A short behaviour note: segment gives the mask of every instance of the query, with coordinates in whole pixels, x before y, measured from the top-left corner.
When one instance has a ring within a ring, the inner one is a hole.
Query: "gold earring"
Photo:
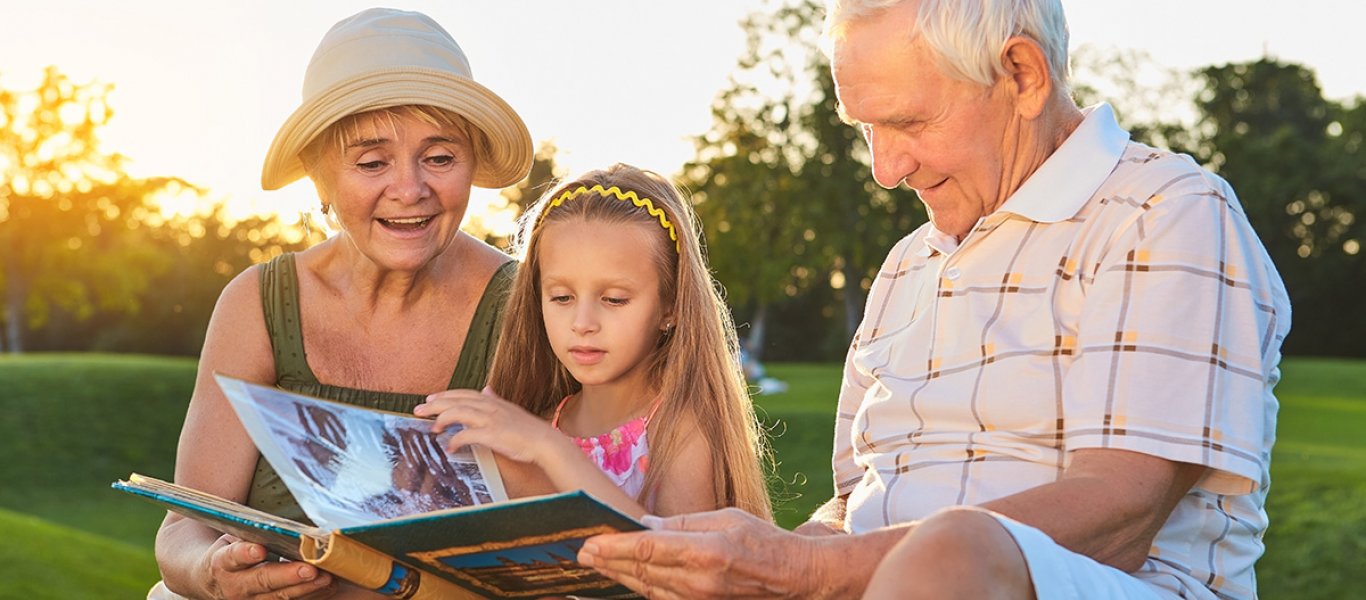
[[[323,203],[321,207],[321,211],[323,215],[328,215],[330,211],[330,204],[328,203]]]

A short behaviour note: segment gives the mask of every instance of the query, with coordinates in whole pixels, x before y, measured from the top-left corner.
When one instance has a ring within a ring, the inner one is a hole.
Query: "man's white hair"
[[[912,39],[917,35],[923,36],[930,49],[937,55],[941,71],[950,77],[989,86],[1006,73],[999,54],[1010,37],[1021,36],[1034,40],[1043,49],[1054,85],[1065,93],[1067,89],[1069,32],[1060,0],[921,0],[914,30],[906,32]],[[827,0],[825,27],[825,47],[827,55],[850,22],[890,9],[907,0]]]

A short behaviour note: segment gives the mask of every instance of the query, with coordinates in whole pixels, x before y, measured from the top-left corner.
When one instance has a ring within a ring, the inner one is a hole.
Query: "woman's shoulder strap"
[[[305,383],[317,383],[316,379],[307,364],[304,348],[299,300],[299,287],[294,253],[285,253],[262,265],[260,272],[261,301],[267,330],[272,347],[278,382],[291,381]]]
[[[480,389],[486,384],[492,357],[500,335],[504,308],[517,271],[517,261],[508,261],[498,267],[488,282],[472,317],[450,385],[451,389]]]

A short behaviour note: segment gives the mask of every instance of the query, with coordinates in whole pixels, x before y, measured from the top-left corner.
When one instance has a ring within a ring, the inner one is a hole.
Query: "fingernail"
[[[317,571],[311,567],[307,566],[300,566],[297,572],[301,579],[303,579],[306,581],[311,580],[317,575]]]
[[[648,514],[641,517],[641,524],[650,529],[654,529],[661,528],[663,524],[663,519],[657,516]]]
[[[596,561],[596,557],[597,547],[594,545],[586,544],[581,549],[577,556],[579,562],[583,565],[593,567]]]
[[[262,547],[256,546],[252,546],[249,550],[249,555],[251,559],[257,561],[264,560],[264,551]]]

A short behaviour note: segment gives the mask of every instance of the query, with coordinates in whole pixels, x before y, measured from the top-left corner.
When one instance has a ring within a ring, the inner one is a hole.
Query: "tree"
[[[191,187],[174,178],[134,179],[123,173],[124,157],[103,150],[97,134],[113,115],[106,102],[109,85],[76,85],[54,68],[48,68],[38,89],[26,94],[0,90],[0,248],[4,249],[0,270],[0,284],[3,288],[4,347],[11,352],[23,352],[25,331],[42,325],[54,309],[64,309],[84,319],[97,310],[135,312],[139,296],[153,276],[166,268],[167,258],[152,251],[144,242],[148,232],[138,224],[146,198],[154,194]]]
[[[546,140],[537,147],[529,174],[515,185],[501,191],[498,201],[489,205],[481,215],[471,215],[465,229],[490,244],[506,250],[512,245],[520,216],[526,213],[527,208],[564,176],[563,169],[554,161],[558,149],[552,141]]]
[[[828,224],[818,235],[822,240],[818,247],[831,271],[830,283],[842,300],[846,340],[851,339],[861,319],[866,294],[886,254],[896,242],[927,220],[928,216],[923,204],[904,186],[894,190],[882,189],[872,177],[870,152],[860,133],[840,120],[834,83],[828,63],[822,55],[817,55],[810,69],[817,75],[817,100],[804,115],[803,125],[814,136],[815,144],[809,159],[803,163],[801,178],[806,192],[827,200],[812,206],[811,222]]]
[[[691,192],[703,224],[713,268],[727,290],[732,307],[749,315],[752,328],[747,337],[748,350],[757,358],[762,352],[772,305],[786,302],[805,309],[796,314],[785,310],[784,329],[800,330],[805,346],[842,352],[862,317],[864,296],[888,248],[924,220],[924,213],[909,191],[884,191],[872,181],[866,146],[856,130],[840,122],[828,61],[817,51],[821,10],[812,0],[801,0],[765,13],[754,13],[743,22],[748,44],[729,87],[721,92],[713,106],[712,129],[695,139],[697,157],[686,166],[680,180]],[[844,326],[824,331],[818,330],[838,314]],[[792,302],[797,296],[812,294],[822,302]]]
[[[1283,276],[1295,308],[1293,333],[1284,348],[1290,353],[1366,356],[1366,314],[1359,309],[1360,282],[1366,280],[1366,260],[1359,251],[1366,232],[1356,215],[1366,212],[1366,152],[1361,145],[1366,132],[1366,109],[1360,97],[1352,108],[1324,98],[1311,69],[1266,58],[1253,62],[1206,67],[1198,74],[1205,87],[1197,99],[1206,135],[1199,139],[1192,154],[1233,183],[1251,222]]]
[[[1159,72],[1142,53],[1124,52],[1108,57],[1083,48],[1073,62],[1079,84],[1074,86],[1079,102],[1113,101],[1119,118],[1137,140],[1188,154],[1232,183],[1251,223],[1280,271],[1294,306],[1292,334],[1283,346],[1285,353],[1366,356],[1366,314],[1358,309],[1359,282],[1366,280],[1366,261],[1360,253],[1366,227],[1357,216],[1366,210],[1366,148],[1366,103],[1359,97],[1349,105],[1324,98],[1311,69],[1272,59],[1205,67],[1190,73]]]
[[[1070,56],[1072,94],[1077,104],[1084,107],[1103,102],[1110,104],[1115,112],[1117,121],[1130,133],[1132,139],[1152,146],[1190,154],[1210,132],[1199,125],[1199,112],[1193,101],[1203,88],[1202,82],[1191,72],[1158,66],[1147,52],[1136,50],[1103,51],[1091,46],[1082,46]]]
[[[88,336],[62,336],[62,342],[69,345],[79,340],[88,343],[84,350],[107,351],[128,351],[162,354],[197,355],[202,347],[209,318],[222,290],[232,278],[252,265],[267,261],[285,252],[300,251],[324,239],[323,230],[302,224],[284,224],[276,216],[254,216],[238,220],[229,219],[222,204],[212,204],[196,214],[174,216],[154,227],[150,242],[157,252],[172,257],[168,268],[152,280],[140,302],[140,310],[135,314],[110,315],[105,322],[92,323]]]

